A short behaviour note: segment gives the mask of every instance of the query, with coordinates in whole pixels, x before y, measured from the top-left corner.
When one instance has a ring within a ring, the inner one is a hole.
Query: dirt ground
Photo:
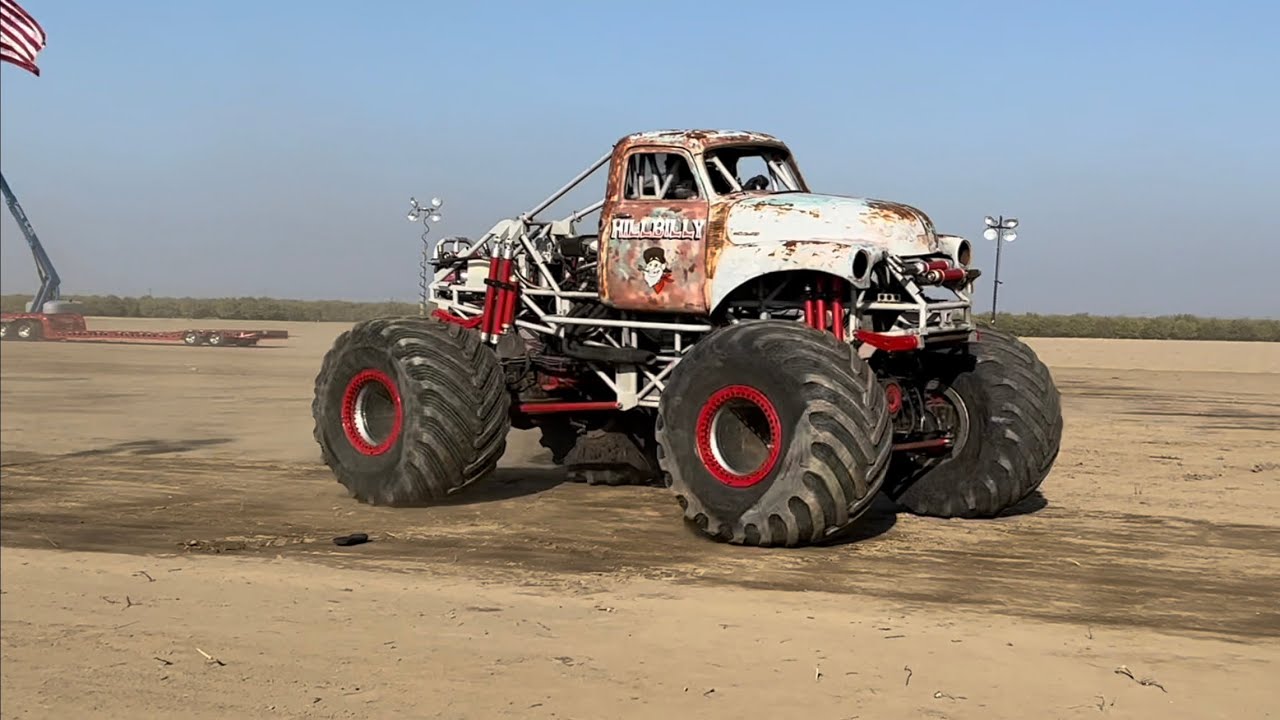
[[[878,505],[840,544],[799,550],[759,550],[715,544],[685,529],[675,500],[657,488],[596,488],[564,483],[528,434],[515,434],[499,475],[443,506],[409,510],[364,507],[351,500],[320,463],[310,436],[309,396],[320,357],[344,324],[243,324],[287,328],[289,341],[250,349],[5,342],[0,351],[0,614],[4,718],[738,718],[1280,718],[1280,345],[1033,339],[1063,390],[1066,420],[1063,451],[1041,494],[1002,520],[950,522],[915,518]],[[181,328],[190,323],[91,319],[91,327]],[[333,536],[368,532],[373,542],[343,549]]]

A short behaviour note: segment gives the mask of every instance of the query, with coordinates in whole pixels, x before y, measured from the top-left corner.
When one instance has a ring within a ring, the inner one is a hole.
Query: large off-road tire
[[[315,382],[313,403],[314,435],[326,463],[353,497],[372,505],[419,505],[445,497],[491,472],[506,449],[510,400],[496,356],[482,344],[476,332],[425,318],[395,317],[362,322],[340,335],[325,356]]]
[[[1060,395],[1047,367],[1028,346],[1009,333],[992,329],[981,329],[978,340],[969,345],[969,354],[940,358],[935,365],[946,398],[961,415],[961,442],[935,465],[915,474],[902,474],[896,462],[885,494],[913,514],[948,518],[995,517],[1026,499],[1042,484],[1058,455],[1063,428]]]
[[[890,456],[892,437],[886,397],[869,366],[846,343],[794,321],[747,321],[715,332],[702,340],[677,364],[662,395],[656,431],[659,463],[688,520],[714,539],[736,544],[791,547],[818,542],[849,526],[869,507],[882,486]]]

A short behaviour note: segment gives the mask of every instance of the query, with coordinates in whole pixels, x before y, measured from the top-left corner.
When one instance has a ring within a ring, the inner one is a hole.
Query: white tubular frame
[[[708,322],[676,316],[670,320],[636,319],[633,313],[617,312],[621,319],[570,316],[576,302],[599,301],[599,292],[563,289],[550,271],[547,252],[558,245],[557,229],[572,232],[574,223],[603,207],[604,201],[595,202],[558,221],[539,221],[537,216],[607,164],[612,154],[606,154],[561,188],[521,216],[499,224],[453,257],[451,266],[438,267],[429,286],[430,300],[441,310],[459,319],[471,319],[484,314],[486,285],[447,279],[461,267],[488,257],[512,258],[512,282],[520,285],[513,324],[515,330],[564,339],[569,328],[591,328],[591,334],[578,342],[604,348],[639,348],[641,331],[659,335],[661,350],[652,366],[580,360],[616,394],[617,409],[656,408],[672,370],[700,338],[716,328]],[[883,291],[853,289],[844,336],[855,343],[855,330],[871,330],[871,313],[896,313],[897,327],[879,335],[915,335],[921,348],[929,340],[949,340],[972,332],[971,282],[948,286],[956,300],[932,301],[898,258],[888,255],[879,266],[886,286],[899,285],[907,296],[883,297]],[[727,305],[731,325],[747,319],[794,318],[798,321],[802,303],[776,299],[788,281],[785,277],[769,289],[763,277],[756,285],[756,298],[732,299]],[[484,335],[484,341],[497,345],[500,334]],[[440,260],[439,244],[434,252],[435,260]],[[470,242],[455,242],[455,248]]]

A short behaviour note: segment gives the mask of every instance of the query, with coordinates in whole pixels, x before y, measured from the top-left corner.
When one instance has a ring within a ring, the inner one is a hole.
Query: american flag
[[[46,39],[45,32],[38,22],[13,0],[0,0],[0,59],[14,64],[38,76],[40,72],[36,64],[37,54],[45,47]]]

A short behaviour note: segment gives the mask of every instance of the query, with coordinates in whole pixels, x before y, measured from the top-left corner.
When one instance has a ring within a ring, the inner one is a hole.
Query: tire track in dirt
[[[1280,617],[1273,604],[1280,591],[1280,527],[1171,518],[1120,512],[1084,512],[1033,500],[1022,514],[991,521],[946,522],[899,515],[881,502],[843,540],[824,547],[778,550],[732,547],[704,540],[683,525],[678,506],[665,490],[653,488],[599,488],[562,484],[559,471],[549,468],[505,468],[448,503],[430,508],[372,508],[350,500],[323,466],[186,457],[132,457],[107,454],[66,457],[8,454],[0,478],[0,542],[12,546],[148,554],[209,552],[301,556],[317,562],[421,572],[465,572],[536,584],[594,584],[602,586],[636,577],[783,591],[820,591],[887,598],[909,607],[968,606],[993,612],[1094,625],[1137,626],[1238,638],[1280,637]],[[369,533],[375,542],[354,548],[335,548],[330,538],[355,531]]]

